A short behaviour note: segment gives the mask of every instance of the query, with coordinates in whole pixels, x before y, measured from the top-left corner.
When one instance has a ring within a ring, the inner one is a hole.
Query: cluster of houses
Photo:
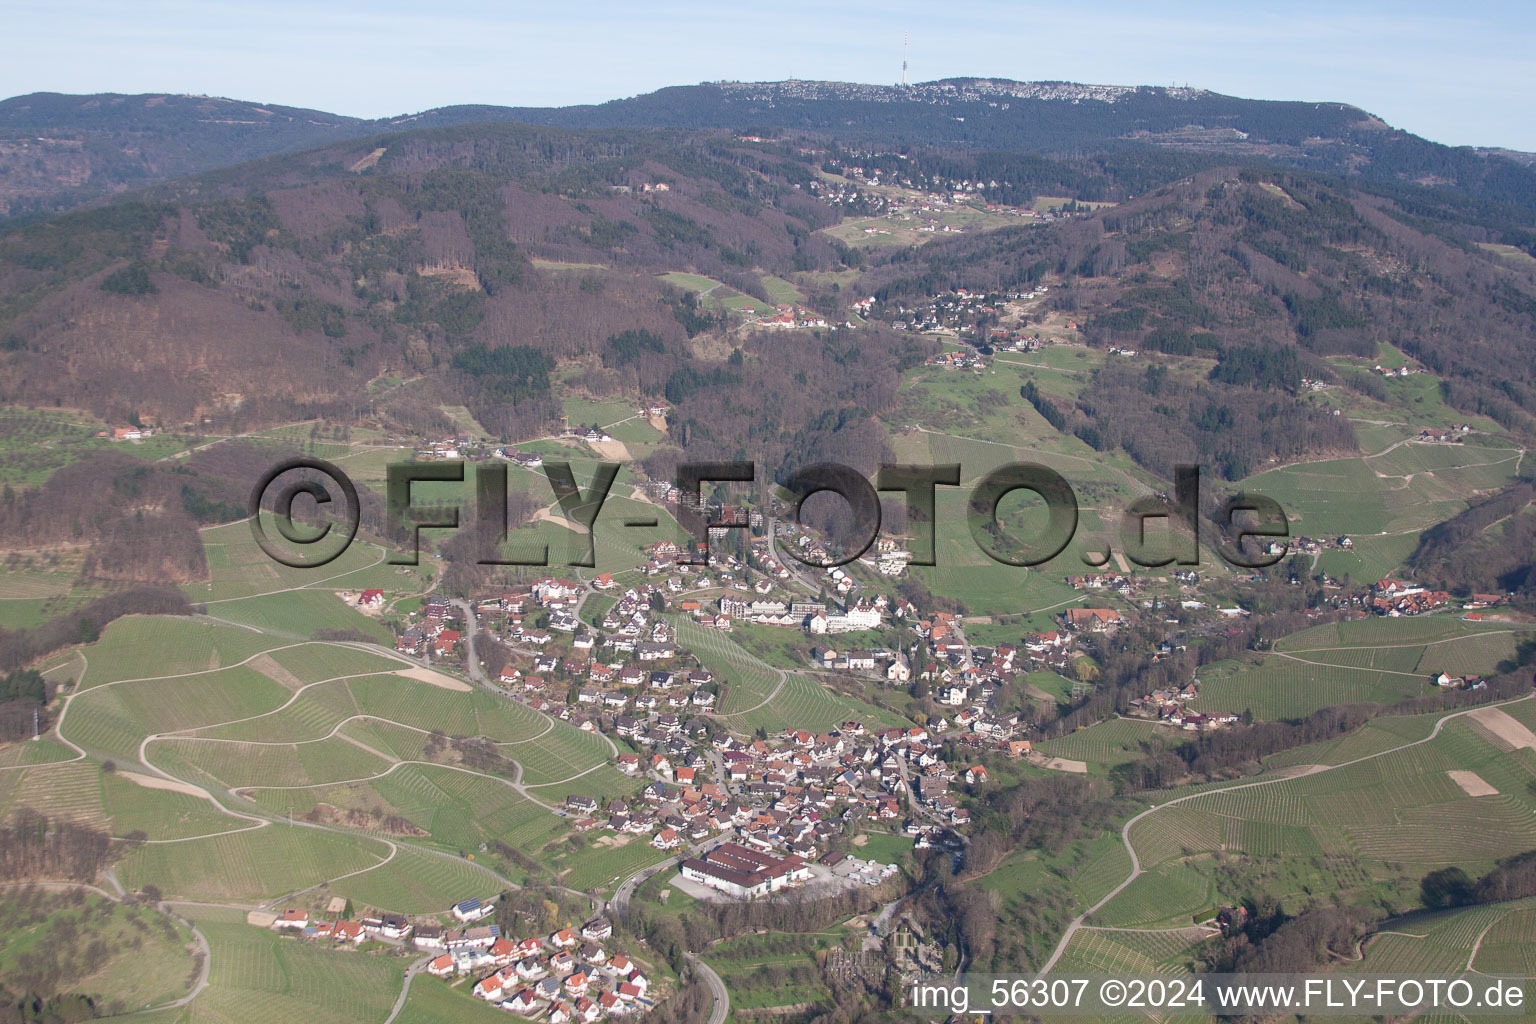
[[[358,946],[367,941],[374,940],[402,942],[411,938],[415,926],[405,918],[397,915],[382,915],[354,920],[341,918],[339,908],[334,917],[315,916],[303,908],[290,908],[277,915],[270,925],[274,930],[291,933],[305,939],[334,942],[340,945]]]
[[[600,427],[596,425],[575,424],[566,426],[564,435],[589,443],[597,443],[613,441],[613,437]]]
[[[270,927],[313,940],[328,940],[354,947],[372,939],[429,954],[426,972],[443,979],[480,975],[471,988],[472,995],[524,1017],[541,1017],[553,1024],[596,1021],[606,1016],[634,1015],[650,1007],[651,980],[643,969],[622,952],[609,953],[602,944],[614,934],[608,918],[597,917],[577,929],[566,927],[544,938],[515,939],[502,934],[499,925],[481,923],[495,913],[495,901],[470,898],[451,908],[452,925],[444,926],[439,918],[418,922],[387,914],[352,920],[317,918],[301,907],[289,909],[276,916]]]
[[[996,351],[1033,352],[1049,342],[1038,333],[1028,334],[1022,331],[996,326],[988,331],[986,337],[986,345]],[[1026,298],[1035,298],[1036,292],[1026,293]]]
[[[618,194],[632,194],[636,192],[643,194],[665,193],[671,191],[671,186],[664,182],[647,182],[634,186],[627,184],[611,184],[609,188],[611,192]]]
[[[1292,538],[1289,542],[1291,551],[1306,554],[1315,554],[1325,550],[1353,550],[1353,542],[1350,537],[1343,535],[1327,538],[1315,538],[1303,535]]]
[[[609,920],[599,917],[576,929],[566,927],[542,939],[535,937],[516,939],[501,935],[495,926],[489,927],[471,943],[462,940],[429,962],[427,973],[444,978],[487,971],[473,983],[472,994],[502,1009],[527,1018],[540,1017],[551,1024],[590,1023],[609,1016],[633,1015],[650,1007],[651,981],[643,969],[622,952],[609,953],[601,944],[613,935]]]
[[[860,559],[861,563],[874,569],[883,576],[898,577],[905,574],[913,555],[893,539],[881,537],[877,540],[873,548],[873,557],[866,555]]]
[[[979,353],[969,349],[960,350],[946,350],[928,357],[925,362],[928,366],[936,366],[948,369],[966,369],[970,368],[981,369],[988,365],[986,361]]]
[[[1123,621],[1121,614],[1116,609],[1104,608],[1069,608],[1061,615],[1061,622],[1065,628],[1073,632],[1090,632],[1099,633],[1110,632],[1119,627]]]
[[[1229,727],[1238,723],[1242,717],[1230,712],[1207,714],[1195,711],[1187,707],[1187,703],[1198,697],[1200,687],[1198,681],[1192,681],[1181,687],[1155,690],[1140,698],[1132,699],[1129,703],[1131,715],[1153,719],[1165,724],[1188,731],[1201,731]]]
[[[361,591],[356,595],[355,604],[359,609],[366,611],[375,611],[381,609],[385,602],[385,591],[380,588],[369,588]]]
[[[797,306],[781,304],[777,306],[774,314],[762,316],[754,322],[760,327],[776,329],[799,329],[822,328],[827,326],[827,320],[820,315]]]
[[[396,640],[396,650],[415,656],[421,656],[429,653],[440,658],[452,658],[457,654],[462,635],[460,631],[449,627],[455,622],[455,612],[448,598],[441,595],[430,595],[425,599],[421,611],[422,619],[405,630]]]
[[[651,836],[651,844],[666,851],[728,833],[735,844],[757,854],[812,863],[826,856],[851,821],[906,828],[910,834],[965,824],[970,815],[954,798],[939,800],[957,773],[942,759],[937,738],[921,726],[868,732],[860,722],[848,721],[824,733],[793,728],[768,739],[745,740],[717,731],[704,743],[690,743],[644,756],[620,755],[620,768],[636,775],[644,769],[657,778],[634,799],[602,802],[584,793],[568,795],[564,807],[579,831],[607,830],[620,835]],[[795,870],[771,881],[765,892],[809,877]],[[928,805],[925,809],[908,790],[915,785]]]
[[[1396,617],[1420,614],[1446,607],[1451,599],[1447,592],[1431,590],[1421,586],[1390,579],[1381,579],[1372,586],[1368,607],[1377,614],[1388,617]]]
[[[1448,592],[1434,590],[1414,583],[1389,579],[1376,580],[1364,594],[1339,595],[1327,602],[1333,607],[1358,608],[1384,617],[1396,617],[1450,609],[1454,604],[1464,613],[1461,617],[1468,621],[1481,621],[1483,610],[1505,604],[1509,596],[1492,593],[1475,593],[1464,599],[1453,598]],[[1325,580],[1337,586],[1339,581]]]
[[[812,635],[833,634],[877,629],[882,626],[889,601],[885,595],[879,595],[872,600],[855,603],[842,610],[829,610],[824,602],[805,599],[787,601],[753,596],[726,590],[718,599],[719,616],[729,621],[776,627],[802,628]]]
[[[503,447],[496,451],[498,457],[506,460],[523,469],[534,470],[540,469],[543,465],[543,457],[537,453],[519,451],[513,448]]]
[[[1050,342],[1037,332],[1029,333],[1022,330],[998,325],[999,319],[1019,312],[1021,305],[1036,300],[1049,289],[1044,285],[1030,292],[980,293],[958,288],[911,306],[901,303],[867,306],[866,314],[886,321],[893,329],[926,332],[948,331],[967,343],[1012,351],[1032,351]],[[985,365],[979,362],[957,365]]]
[[[1473,675],[1463,676],[1453,676],[1443,671],[1431,677],[1431,681],[1436,687],[1470,690],[1476,691],[1486,688],[1486,681],[1480,676]]]
[[[1462,423],[1449,428],[1424,428],[1416,435],[1415,440],[1422,443],[1463,443],[1467,434],[1472,430],[1469,424]]]
[[[601,633],[593,633],[574,614],[585,586],[570,580],[546,577],[527,587],[476,604],[477,623],[532,661],[506,666],[497,681],[521,694],[530,704],[585,727],[591,723],[572,716],[569,700],[564,708],[551,708],[546,700],[558,679],[558,693],[565,694],[571,684],[580,684],[573,702],[596,712],[710,710],[715,698],[714,678],[706,669],[682,665],[691,655],[677,646],[674,627],[652,613],[651,597],[660,590],[642,583],[626,589],[603,615]],[[531,626],[528,616],[539,607],[545,613],[547,629]],[[596,589],[617,589],[611,575],[605,573],[592,583]],[[551,648],[556,633],[570,633],[570,638]],[[671,715],[674,731],[680,727],[677,715]]]
[[[1078,575],[1070,575],[1064,578],[1064,583],[1075,590],[1112,590],[1127,598],[1134,593],[1137,586],[1137,580],[1129,574],[1111,571],[1107,572]]]
[[[466,434],[457,434],[452,436],[430,440],[418,446],[415,452],[416,459],[423,461],[450,460],[462,459],[465,447],[474,443],[473,436]]]

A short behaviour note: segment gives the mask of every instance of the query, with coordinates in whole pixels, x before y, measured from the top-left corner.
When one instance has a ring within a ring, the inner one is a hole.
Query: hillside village
[[[391,913],[343,920],[344,901],[336,898],[324,916],[299,908],[290,908],[276,914],[253,913],[249,921],[304,940],[356,947],[369,943],[427,954],[426,973],[441,979],[473,978],[469,991],[478,998],[517,1015],[559,1024],[638,1016],[656,1004],[649,971],[620,950],[611,952],[604,946],[614,934],[609,919],[598,915],[578,928],[566,927],[544,936],[517,938],[503,934],[500,925],[480,923],[496,913],[496,900],[472,897],[459,903],[443,914],[415,920]]]
[[[1145,573],[1098,571],[1063,578],[1087,602],[1056,613],[1057,629],[1021,632],[1015,643],[979,644],[966,639],[963,614],[926,610],[898,593],[883,592],[881,581],[902,578],[908,557],[896,541],[884,539],[852,565],[817,571],[779,554],[790,533],[756,507],[700,503],[713,522],[749,528],[742,558],[716,543],[705,565],[685,564],[689,549],[670,541],[652,543],[638,569],[583,578],[546,577],[473,602],[474,628],[488,642],[505,646],[495,682],[516,699],[587,731],[603,733],[628,748],[615,757],[620,771],[652,782],[633,802],[575,798],[565,806],[579,829],[642,837],[664,851],[733,831],[763,850],[815,859],[818,823],[869,816],[931,843],[968,821],[968,808],[938,787],[967,773],[970,766],[945,763],[937,748],[1017,758],[1031,755],[1034,725],[1014,707],[998,706],[998,693],[1034,671],[1071,677],[1092,641],[1174,605],[1185,625],[1153,659],[1170,654],[1179,637],[1233,634],[1247,610],[1205,597],[1208,582],[1195,572],[1171,572],[1177,603]],[[852,719],[825,733],[734,736],[715,713],[727,685],[677,636],[680,617],[719,634],[761,630],[795,632],[807,640],[802,671],[848,676],[878,687],[924,686],[937,710],[916,731],[889,730]],[[1387,579],[1362,592],[1329,591],[1325,578],[1323,601],[1336,611],[1392,617],[1460,609],[1472,621],[1505,598],[1487,593],[1456,602],[1447,594]],[[453,663],[466,656],[464,612],[447,598],[433,595],[396,641],[402,653]],[[1236,725],[1235,713],[1203,714],[1185,705],[1199,696],[1198,679],[1178,691],[1149,691],[1131,711],[1188,732]],[[1302,535],[1289,542],[1301,555],[1351,547],[1349,536],[1317,540]],[[675,486],[654,481],[647,486],[655,502],[674,509],[682,496]],[[792,541],[808,558],[826,560],[826,547],[802,529]],[[507,458],[536,469],[540,458],[509,450]],[[382,602],[380,591],[364,592],[359,605]],[[1113,595],[1112,606],[1093,603],[1097,595]],[[590,598],[602,611],[583,614]]]

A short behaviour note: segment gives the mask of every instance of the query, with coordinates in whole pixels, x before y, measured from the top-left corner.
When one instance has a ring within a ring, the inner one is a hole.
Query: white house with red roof
[[[272,927],[276,929],[296,929],[301,930],[309,926],[308,911],[301,909],[287,909],[273,923]]]

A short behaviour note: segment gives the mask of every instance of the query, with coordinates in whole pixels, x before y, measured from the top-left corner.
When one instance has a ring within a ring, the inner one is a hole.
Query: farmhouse
[[[1104,632],[1120,623],[1120,615],[1116,610],[1105,608],[1073,608],[1066,611],[1065,618],[1066,625],[1073,630],[1088,630],[1094,632]]]

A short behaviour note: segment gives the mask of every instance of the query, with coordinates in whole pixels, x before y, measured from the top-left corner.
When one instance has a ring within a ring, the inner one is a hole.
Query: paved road
[[[705,963],[691,953],[684,954],[688,962],[701,976],[710,989],[715,1002],[706,1024],[724,1024],[729,1012],[730,1001],[728,992],[721,978]]]
[[[476,651],[476,641],[478,626],[474,609],[467,601],[455,599],[450,603],[461,612],[465,620],[465,637],[467,646],[466,668],[472,679],[486,689],[498,695],[510,699],[502,689],[486,677],[480,665],[480,660]],[[616,757],[620,752],[613,741],[601,732],[594,733],[603,740],[610,750],[610,756]]]
[[[428,965],[433,957],[429,955],[421,958],[411,964],[406,971],[403,980],[402,990],[384,1024],[392,1024],[406,1004],[413,979],[419,973]]]
[[[731,833],[723,833],[718,836],[711,837],[694,844],[675,858],[671,858],[639,870],[624,880],[616,890],[608,905],[610,913],[621,918],[626,915],[630,901],[638,887],[650,878],[664,870],[675,869],[682,859],[697,857],[700,853],[730,840]]]
[[[771,517],[766,520],[767,553],[790,572],[790,579],[808,591],[818,599],[822,591],[821,585],[816,581],[802,576],[803,563],[778,550],[777,520]]]

